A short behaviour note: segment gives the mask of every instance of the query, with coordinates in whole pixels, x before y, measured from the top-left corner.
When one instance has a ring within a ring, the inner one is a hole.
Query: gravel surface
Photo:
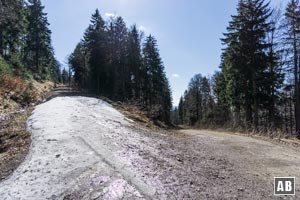
[[[9,199],[105,199],[274,199],[273,192],[273,176],[296,176],[296,197],[285,197],[296,199],[300,193],[300,183],[298,179],[300,174],[300,149],[241,136],[209,131],[184,130],[177,132],[155,132],[142,127],[125,117],[106,102],[93,98],[76,96],[74,97],[57,97],[37,107],[28,121],[28,128],[32,135],[32,143],[29,154],[25,160],[10,178],[0,183],[0,196],[2,200]]]

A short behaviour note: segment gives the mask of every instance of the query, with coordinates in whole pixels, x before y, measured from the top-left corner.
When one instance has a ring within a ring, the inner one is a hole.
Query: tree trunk
[[[39,53],[38,49],[36,49],[35,62],[35,67],[38,74],[39,74]]]
[[[299,86],[299,82],[298,75],[299,77],[298,70],[298,52],[297,45],[296,34],[294,30],[294,45],[293,43],[294,51],[294,71],[295,91],[294,95],[295,101],[295,132],[297,137],[300,138],[300,103]]]
[[[289,99],[289,103],[290,115],[290,121],[289,119],[290,123],[290,132],[292,136],[293,133],[293,123],[294,119],[293,112],[293,105],[292,107],[293,103],[293,95],[292,92]]]
[[[1,25],[0,28],[0,54],[3,58],[3,30]]]
[[[71,68],[69,66],[69,78],[68,76],[69,80],[69,87],[71,87]]]
[[[234,109],[233,114],[233,124],[234,128],[237,127],[241,126],[240,125],[240,106],[238,106]]]
[[[295,133],[296,131],[296,136],[299,140],[300,138],[300,100],[299,89],[297,91],[298,94],[295,96],[297,96],[295,109],[295,118],[296,128]],[[297,87],[299,88],[299,86]]]
[[[254,121],[253,120],[254,130],[257,131],[258,129],[258,105],[256,95],[257,91],[255,90],[257,90],[256,85],[256,81],[254,77],[253,80],[253,102],[254,106],[253,104]]]
[[[273,56],[274,50],[273,52],[274,35],[274,31],[272,34],[272,38],[271,42],[272,44],[270,48],[270,57],[272,58],[270,64],[270,79],[272,80],[272,84],[270,86],[270,93],[271,97],[270,98],[270,102],[268,112],[268,127],[272,129],[275,127],[275,109],[276,111],[275,102],[275,78],[275,74],[274,70],[275,64],[273,61],[274,57]]]

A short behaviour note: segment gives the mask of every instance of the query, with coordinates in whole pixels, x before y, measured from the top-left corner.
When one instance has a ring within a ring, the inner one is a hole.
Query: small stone
[[[91,194],[90,198],[93,200],[100,198],[103,194],[102,190],[101,192],[95,192]]]

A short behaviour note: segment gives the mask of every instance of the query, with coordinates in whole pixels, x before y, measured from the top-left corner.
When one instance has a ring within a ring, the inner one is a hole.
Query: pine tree
[[[180,124],[180,120],[178,107],[174,107],[174,109],[172,109],[171,114],[171,123],[175,125],[179,125]]]
[[[266,126],[273,129],[276,128],[281,128],[281,123],[277,123],[281,121],[279,114],[279,106],[278,106],[280,99],[280,90],[282,89],[283,81],[284,81],[283,64],[281,60],[282,55],[282,51],[279,43],[281,34],[279,30],[281,14],[279,10],[274,10],[271,17],[269,30],[267,33],[267,42],[269,45],[267,51],[267,55],[268,59],[266,64],[267,66],[266,70],[262,73],[260,95],[262,100],[261,105],[261,109],[265,108],[267,111],[266,121],[267,121]]]
[[[68,82],[69,76],[68,71],[64,68],[62,71],[62,75],[61,73],[62,78],[61,76],[62,82],[63,84],[67,84]]]
[[[178,110],[179,116],[182,123],[193,126],[197,126],[213,124],[214,118],[215,117],[213,111],[214,111],[215,103],[212,94],[211,80],[205,76],[200,75],[202,74],[196,74],[190,81],[188,88],[183,96],[180,100]]]
[[[141,70],[142,62],[141,49],[140,42],[141,44],[140,37],[136,25],[134,25],[130,31],[128,35],[128,56],[129,76],[130,83],[129,88],[129,97],[131,98],[135,98],[136,100],[140,100],[141,94],[142,93],[141,88]]]
[[[165,74],[163,64],[161,60],[157,46],[157,42],[155,38],[151,35],[146,38],[146,42],[144,43],[143,52],[143,69],[142,69],[144,76],[142,89],[143,88],[144,93],[143,96],[145,104],[149,113],[150,111],[152,118],[167,121],[169,120],[170,113],[172,101],[171,97],[171,93],[168,81]],[[161,113],[165,110],[166,113]]]
[[[212,91],[214,99],[215,99],[214,116],[215,123],[221,125],[225,125],[230,119],[230,114],[229,116],[230,111],[229,106],[226,95],[226,85],[225,78],[222,72],[215,72],[215,73],[212,78]]]
[[[42,5],[40,0],[28,0],[29,4],[27,8],[28,31],[26,35],[26,41],[25,54],[24,58],[27,64],[35,74],[37,79],[45,79],[48,73],[49,75],[49,69],[54,66],[49,66],[53,57],[53,49],[51,45],[51,32],[48,27],[49,25],[46,13],[43,12],[44,8]]]
[[[261,79],[262,75],[266,69],[268,57],[265,53],[269,46],[266,41],[266,34],[270,27],[268,20],[271,14],[269,3],[265,4],[263,0],[240,0],[237,9],[238,13],[236,16],[232,16],[232,20],[227,29],[228,33],[224,34],[225,38],[222,40],[227,47],[223,54],[223,70],[226,82],[228,82],[227,89],[231,105],[235,108],[234,112],[239,114],[234,116],[238,119],[242,108],[245,113],[245,120],[246,126],[252,124],[253,129],[257,131],[259,115],[260,91]]]
[[[56,84],[61,82],[61,69],[60,71],[61,66],[60,62],[53,57],[52,60],[50,71],[51,80]]]
[[[185,120],[184,122],[185,116],[185,112],[184,101],[183,97],[181,97],[179,103],[178,108],[179,122],[181,124],[185,124]]]
[[[117,17],[114,23],[113,22],[114,47],[115,60],[113,61],[114,65],[114,75],[113,73],[114,80],[114,84],[113,82],[114,88],[113,87],[115,98],[121,100],[128,100],[129,97],[130,77],[129,69],[128,64],[128,60],[127,39],[128,33],[126,25],[122,17]]]
[[[11,35],[11,28],[15,28],[10,26],[12,26],[12,25],[20,20],[20,18],[16,12],[18,5],[19,1],[11,1],[1,0],[0,3],[0,49],[0,55],[5,58],[6,51],[9,41],[9,35]]]
[[[81,43],[78,43],[74,51],[70,56],[68,61],[74,73],[74,80],[80,88],[87,88],[88,86],[88,70],[86,58],[85,48],[83,42],[79,42]]]
[[[143,50],[141,50],[141,37],[135,25],[129,31],[122,17],[112,18],[108,24],[102,19],[98,9],[92,16],[91,23],[85,32],[83,40],[78,44],[69,58],[69,64],[74,73],[74,80],[77,85],[83,88],[89,89],[93,92],[119,101],[132,102],[145,110],[152,119],[159,120],[170,124],[170,114],[172,106],[172,101],[170,85],[164,71],[164,67],[160,57],[155,38],[150,35],[143,44]]]
[[[298,137],[300,138],[300,82],[300,70],[299,57],[300,47],[299,43],[300,33],[300,10],[299,1],[297,0],[291,0],[288,4],[286,9],[285,16],[285,21],[284,26],[286,30],[285,35],[284,42],[289,44],[289,46],[288,51],[291,52],[291,60],[288,62],[292,64],[292,69],[294,81],[294,91],[295,109],[294,113],[295,117],[295,126],[296,130],[295,130]]]
[[[0,55],[8,61],[9,61],[11,66],[18,70],[23,67],[21,61],[22,63],[21,54],[22,54],[21,50],[24,45],[22,40],[26,30],[27,23],[25,17],[25,4],[23,0],[13,0],[9,1],[5,0],[0,0]],[[15,73],[20,73],[19,71]]]
[[[189,114],[189,124],[194,125],[195,125],[196,122],[200,122],[203,119],[204,115],[204,111],[203,113],[204,108],[203,105],[204,107],[203,99],[206,98],[202,95],[204,95],[202,91],[202,84],[203,78],[201,74],[196,74],[191,80],[189,84],[188,91],[186,98],[187,99],[187,103],[189,106],[189,110],[188,108]]]
[[[92,89],[98,94],[102,94],[106,91],[104,91],[106,80],[105,71],[106,73],[106,43],[107,37],[105,29],[105,23],[102,18],[100,14],[98,8],[92,16],[91,23],[85,33],[84,40],[88,53],[88,62],[90,71],[91,84]]]

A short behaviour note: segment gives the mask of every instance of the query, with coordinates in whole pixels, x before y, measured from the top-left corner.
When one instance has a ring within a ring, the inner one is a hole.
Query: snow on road
[[[89,191],[89,197],[97,198],[97,195],[108,199],[129,197],[139,198],[143,196],[150,196],[154,194],[155,190],[147,185],[133,172],[126,168],[126,163],[117,158],[115,154],[120,153],[120,147],[116,142],[115,137],[128,136],[129,128],[130,125],[124,116],[103,101],[94,98],[76,97],[58,97],[44,104],[37,106],[28,122],[28,127],[32,135],[32,144],[30,152],[26,160],[13,174],[9,179],[0,184],[0,195],[1,199],[40,199],[59,199],[68,194],[71,194],[82,186],[93,188],[94,191]],[[124,140],[131,138],[121,138]]]
[[[110,105],[103,101],[93,98],[74,96],[72,97],[58,97],[36,107],[35,111],[28,121],[28,128],[32,135],[32,143],[29,155],[17,170],[6,180],[0,183],[0,200],[7,200],[84,199],[230,199],[274,199],[273,192],[273,176],[296,176],[296,197],[299,197],[300,189],[300,159],[299,148],[276,144],[269,142],[241,136],[209,131],[185,130],[175,134],[169,132],[161,133],[148,130],[127,119]]]

